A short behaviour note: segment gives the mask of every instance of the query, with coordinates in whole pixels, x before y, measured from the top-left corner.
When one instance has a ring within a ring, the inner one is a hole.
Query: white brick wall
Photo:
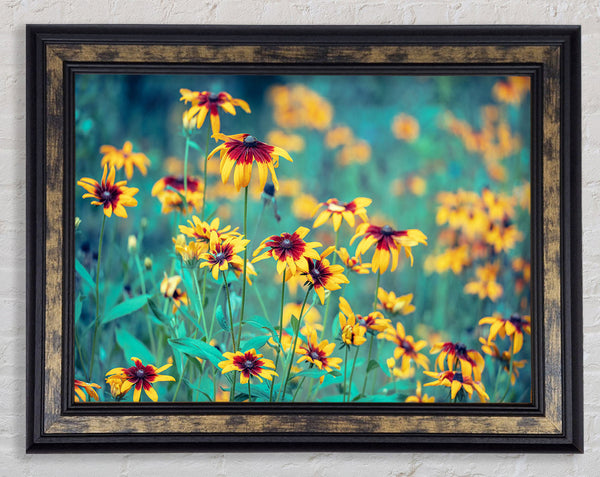
[[[447,0],[289,0],[129,0],[2,0],[0,7],[0,252],[0,304],[2,329],[0,341],[0,476],[102,476],[166,475],[247,476],[338,476],[371,475],[382,476],[543,475],[547,476],[598,475],[600,459],[600,385],[596,381],[600,376],[600,248],[597,234],[600,230],[600,64],[600,3],[596,0],[527,0]],[[583,216],[585,395],[585,455],[478,454],[371,454],[329,453],[270,454],[44,455],[25,455],[24,417],[25,369],[25,241],[25,23],[81,23],[341,24],[583,24]]]

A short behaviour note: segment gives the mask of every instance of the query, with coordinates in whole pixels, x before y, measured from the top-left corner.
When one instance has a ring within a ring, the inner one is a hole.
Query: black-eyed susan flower
[[[88,192],[81,197],[94,199],[91,204],[103,207],[104,213],[109,218],[113,213],[119,217],[126,218],[127,214],[125,207],[135,207],[138,201],[133,197],[140,189],[127,187],[127,181],[120,181],[115,183],[115,168],[111,166],[109,174],[107,166],[104,166],[103,175],[100,183],[93,179],[85,177],[76,182]]]
[[[422,386],[420,381],[417,381],[417,386],[416,390],[415,395],[408,396],[405,400],[405,402],[428,403],[435,402],[435,397],[433,396],[429,397],[426,393],[422,395]]]
[[[160,286],[160,291],[165,298],[169,298],[173,300],[173,312],[174,314],[182,304],[188,306],[189,304],[189,299],[187,293],[178,288],[177,288],[182,279],[179,275],[168,277],[166,272]]]
[[[327,201],[319,204],[319,208],[324,206],[325,208],[316,218],[313,224],[313,229],[323,225],[331,217],[334,230],[338,232],[343,218],[351,227],[355,227],[355,216],[359,216],[364,223],[368,220],[365,207],[369,206],[372,201],[370,198],[359,197],[347,203],[342,202],[335,198],[328,199]],[[313,213],[317,214],[318,209]]]
[[[306,242],[302,239],[308,234],[309,229],[304,227],[299,227],[293,234],[285,233],[278,236],[274,235],[265,239],[253,253],[254,258],[252,263],[271,257],[277,261],[277,272],[281,275],[288,266],[291,274],[286,274],[286,279],[296,274],[298,269],[303,270],[308,270],[308,259],[320,260],[320,255],[314,248],[322,245],[318,242]],[[258,253],[268,247],[268,250],[260,255]]]
[[[496,261],[495,263],[489,263],[477,268],[475,272],[477,279],[469,282],[465,285],[464,290],[467,294],[477,294],[481,300],[485,299],[487,296],[492,301],[496,301],[503,293],[503,286],[496,281],[497,276],[501,265]]]
[[[113,167],[117,170],[124,168],[127,179],[130,180],[133,175],[134,166],[138,168],[144,177],[147,173],[147,167],[152,163],[145,154],[137,152],[138,153],[133,152],[133,146],[130,141],[126,141],[121,150],[111,145],[102,145],[99,152],[104,155],[101,161],[101,166],[106,166]]]
[[[349,283],[349,280],[343,275],[344,269],[341,265],[331,265],[327,257],[334,251],[333,245],[322,252],[319,259],[315,260],[306,257],[307,265],[305,269],[300,265],[301,274],[305,276],[307,280],[312,286],[315,292],[319,297],[321,304],[324,304],[325,298],[325,290],[333,291],[341,288],[340,283]]]
[[[110,387],[110,391],[113,398],[117,400],[121,400],[127,393],[132,387],[128,384],[124,386],[124,383],[127,382],[127,376],[123,373],[119,373],[106,377],[106,382]]]
[[[222,370],[222,374],[233,371],[240,371],[240,382],[244,384],[248,383],[249,379],[256,377],[261,383],[263,378],[268,380],[272,380],[274,376],[279,376],[275,371],[275,365],[272,360],[263,358],[263,354],[257,354],[255,348],[245,352],[238,351],[235,353],[227,352],[222,355],[227,359],[217,364]]]
[[[220,152],[220,171],[223,184],[228,181],[234,168],[234,184],[237,190],[247,186],[250,182],[253,163],[256,162],[259,174],[260,188],[264,189],[269,172],[276,190],[280,187],[274,170],[279,166],[279,157],[283,157],[292,163],[292,159],[284,149],[258,141],[255,137],[248,134],[237,134],[229,136],[220,133],[214,135],[215,139],[225,141],[206,156],[209,160],[215,153]]]
[[[466,345],[462,343],[444,342],[439,342],[434,345],[430,351],[431,354],[439,354],[435,362],[436,369],[445,370],[445,361],[447,357],[448,370],[455,370],[458,365],[462,373],[466,377],[473,376],[476,381],[480,381],[482,372],[485,366],[485,361],[481,354],[477,351],[472,349],[467,349]]]
[[[401,370],[404,372],[409,371],[411,360],[417,365],[425,369],[429,369],[429,358],[418,351],[424,348],[427,344],[425,340],[420,340],[416,343],[413,337],[406,334],[403,325],[398,321],[395,328],[389,324],[377,337],[397,344],[394,350],[394,358],[397,360],[401,359]]]
[[[207,91],[200,92],[182,88],[180,90],[181,96],[180,100],[186,103],[190,102],[192,107],[183,114],[184,124],[191,123],[195,118],[196,126],[199,130],[203,124],[207,114],[210,113],[210,118],[213,135],[220,132],[220,126],[219,107],[231,115],[236,115],[236,106],[240,107],[247,113],[251,112],[250,108],[245,100],[234,98],[227,92],[214,93]]]
[[[340,311],[339,315],[339,319],[341,331],[341,336],[342,340],[345,345],[352,345],[359,346],[366,341],[365,335],[367,331],[366,326],[361,326],[357,319],[348,302],[342,297],[339,298],[339,307]]]
[[[191,220],[188,220],[188,226],[183,225],[179,225],[179,229],[181,233],[193,239],[206,245],[205,249],[207,249],[210,241],[211,233],[216,232],[219,237],[224,238],[228,236],[238,236],[242,235],[238,232],[238,228],[232,229],[230,225],[220,228],[220,219],[217,217],[210,222],[200,220],[197,216],[192,216]]]
[[[349,253],[346,248],[341,247],[338,251],[337,249],[336,252],[348,270],[358,274],[368,274],[371,267],[371,265],[366,263],[361,263],[360,259],[356,257],[350,257]]]
[[[74,389],[75,393],[74,400],[76,402],[87,401],[86,393],[82,390],[85,390],[92,400],[98,401],[99,397],[97,393],[94,388],[101,388],[101,386],[95,383],[88,383],[80,380],[74,379]]]
[[[194,210],[199,210],[203,201],[203,183],[199,180],[190,176],[187,177],[187,194],[186,191],[186,183],[183,177],[166,176],[157,181],[153,186],[151,191],[151,195],[157,197],[161,204],[161,213],[166,214],[175,211],[179,211],[186,215]],[[184,205],[184,198],[187,205]]]
[[[500,316],[490,316],[480,319],[479,325],[489,324],[491,325],[487,341],[490,343],[498,334],[503,338],[508,335],[514,343],[512,347],[514,355],[521,350],[523,343],[523,333],[531,334],[530,317],[517,314],[513,314],[507,319],[505,319]]]
[[[365,316],[353,312],[349,304],[346,299],[340,296],[340,308],[348,317],[353,316],[357,324],[365,329],[366,333],[374,334],[375,331],[383,331],[391,325],[391,320],[384,318],[381,312],[376,311],[372,312]]]
[[[494,248],[494,253],[508,252],[515,247],[517,242],[523,240],[523,234],[520,232],[515,224],[510,224],[509,221],[504,221],[500,224],[493,224],[485,235],[485,241]]]
[[[237,236],[231,236],[221,239],[215,231],[212,231],[211,235],[209,251],[203,254],[200,258],[204,261],[200,264],[200,268],[210,267],[214,279],[217,280],[219,272],[226,272],[230,266],[234,269],[243,267],[244,261],[238,254],[244,250],[250,241]]]
[[[306,334],[306,343],[302,343],[297,346],[296,353],[303,355],[297,361],[298,364],[304,361],[308,362],[315,366],[320,370],[324,369],[328,372],[332,372],[332,368],[341,369],[340,365],[343,359],[330,356],[335,348],[335,343],[329,343],[327,339],[318,343],[317,333],[314,328],[310,328]],[[322,383],[325,376],[321,376],[320,382]]]
[[[173,365],[169,363],[157,369],[154,365],[143,365],[141,360],[135,357],[131,358],[135,365],[129,368],[120,367],[114,368],[106,373],[107,378],[114,375],[120,376],[125,374],[126,380],[121,384],[120,393],[125,394],[130,388],[134,387],[133,401],[139,403],[142,389],[144,390],[146,394],[152,401],[156,402],[158,398],[156,391],[153,387],[153,383],[163,381],[175,381],[175,377],[159,374]]]
[[[350,245],[358,237],[363,237],[356,247],[356,256],[361,257],[372,245],[376,246],[371,263],[373,272],[378,271],[383,274],[387,269],[390,263],[390,257],[392,262],[391,267],[391,271],[395,270],[398,264],[399,249],[404,248],[406,256],[411,259],[411,267],[413,263],[413,257],[411,248],[419,244],[427,245],[427,237],[419,229],[395,230],[389,225],[381,227],[364,222],[357,227],[355,235],[351,238]]]
[[[527,360],[516,360],[512,359],[512,373],[510,369],[511,365],[510,363],[512,355],[510,351],[506,351],[500,352],[496,344],[493,342],[488,343],[484,338],[480,337],[479,340],[482,346],[481,347],[482,351],[502,363],[503,369],[506,373],[510,373],[510,381],[513,386],[519,376],[519,370],[525,367]]]
[[[414,312],[415,306],[411,302],[414,294],[408,294],[397,297],[393,291],[387,292],[382,288],[378,288],[377,296],[379,301],[376,307],[394,315],[400,315],[398,314],[406,315]]]
[[[485,391],[485,387],[481,382],[473,380],[473,378],[469,376],[464,376],[461,372],[449,371],[443,371],[438,373],[434,372],[424,371],[424,374],[436,379],[434,381],[423,385],[426,386],[443,386],[451,388],[451,398],[454,399],[462,388],[468,395],[471,399],[474,390],[477,393],[481,402],[485,402],[489,400],[489,397]]]

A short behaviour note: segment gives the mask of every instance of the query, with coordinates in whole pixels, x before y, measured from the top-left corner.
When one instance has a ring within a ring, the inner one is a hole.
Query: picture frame
[[[403,451],[583,452],[581,212],[580,30],[578,26],[441,26],[437,27],[363,26],[330,27],[236,26],[27,25],[27,452],[244,451]],[[74,405],[73,378],[74,242],[75,165],[74,146],[74,76],[81,72],[155,74],[163,71],[225,74],[246,73],[324,74],[503,75],[518,74],[531,77],[531,236],[532,402],[528,404],[474,404],[290,403],[94,403]]]

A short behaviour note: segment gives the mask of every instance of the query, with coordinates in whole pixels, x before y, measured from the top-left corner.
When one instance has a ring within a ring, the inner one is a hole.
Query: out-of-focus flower
[[[134,393],[133,398],[134,402],[139,402],[142,389],[151,400],[155,402],[158,400],[158,396],[153,387],[153,383],[163,381],[175,381],[175,377],[159,374],[173,365],[169,363],[159,368],[152,365],[148,365],[144,366],[138,358],[133,357],[130,359],[134,362],[135,366],[128,368],[121,367],[119,368],[114,368],[106,373],[106,376],[116,375],[118,376],[125,375],[127,380],[122,383],[120,390],[122,394],[126,393],[131,387],[134,387]]]
[[[185,181],[183,177],[166,176],[157,181],[153,186],[151,194],[159,199],[162,205],[161,212],[166,214],[176,210],[184,214],[191,213],[194,209],[198,210],[201,207],[203,199],[203,185],[201,181],[188,175],[187,182],[187,193],[186,195]],[[187,206],[184,205],[184,197]]]
[[[512,266],[513,270],[517,276],[515,280],[515,290],[517,294],[522,293],[525,287],[529,286],[531,277],[531,268],[530,263],[521,257],[513,259]]]
[[[184,113],[183,118],[184,124],[189,123],[195,118],[197,129],[201,128],[208,113],[210,112],[211,125],[213,134],[220,133],[220,126],[219,107],[231,115],[236,115],[236,106],[241,107],[246,113],[250,113],[251,111],[246,101],[234,98],[227,92],[214,93],[207,91],[198,92],[187,89],[180,89],[181,96],[180,100],[186,103],[191,102],[191,108]]]
[[[443,252],[438,255],[429,255],[425,261],[425,269],[428,273],[435,272],[439,274],[444,273],[450,269],[455,275],[459,275],[463,270],[463,269],[471,264],[467,245],[460,245],[462,246],[448,248]]]
[[[418,352],[428,344],[425,340],[420,340],[416,343],[413,337],[406,334],[403,325],[398,321],[395,328],[390,325],[383,330],[378,336],[379,339],[383,339],[395,343],[394,356],[396,360],[401,359],[401,368],[403,372],[407,371],[412,360],[417,365],[425,369],[429,369],[429,361],[428,357]]]
[[[153,264],[152,259],[149,257],[145,257],[144,260],[144,266],[146,270],[150,270],[152,268]]]
[[[355,225],[355,215],[360,217],[364,223],[368,220],[366,212],[366,208],[371,204],[372,199],[362,197],[358,197],[347,203],[342,202],[335,198],[328,199],[327,201],[319,204],[319,208],[325,205],[325,210],[318,215],[313,224],[313,229],[323,225],[331,216],[333,225],[335,231],[338,231],[343,219],[353,228]],[[318,209],[314,211],[316,215]]]
[[[227,352],[222,355],[227,359],[218,364],[222,370],[222,374],[233,371],[240,371],[240,380],[241,384],[246,384],[252,378],[257,378],[261,383],[263,378],[268,380],[272,380],[274,376],[279,376],[275,371],[275,365],[272,360],[263,358],[263,354],[257,354],[255,348],[245,352],[238,351],[234,353]]]
[[[413,256],[410,248],[419,244],[427,244],[427,237],[419,229],[395,230],[389,225],[381,227],[364,222],[357,227],[355,235],[351,238],[350,245],[358,237],[363,236],[356,249],[356,256],[359,257],[365,253],[369,248],[375,245],[375,251],[371,263],[373,272],[378,271],[383,274],[387,269],[390,262],[390,257],[392,262],[391,267],[392,272],[397,268],[400,249],[404,248],[406,256],[411,259],[411,267],[413,263]]]
[[[422,196],[426,193],[427,187],[427,182],[422,176],[414,175],[408,178],[406,182],[408,190],[414,195],[418,196]]]
[[[315,211],[319,205],[319,203],[315,197],[309,194],[301,194],[294,199],[292,203],[291,210],[295,217],[301,220],[306,220],[311,219],[314,215]]]
[[[419,135],[420,129],[418,121],[414,117],[404,113],[400,113],[394,117],[391,128],[393,133],[396,138],[410,143],[415,141]]]
[[[116,147],[109,145],[102,145],[99,152],[104,155],[101,161],[101,167],[107,166],[111,168],[116,168],[116,170],[125,169],[126,176],[129,181],[133,175],[134,166],[136,166],[144,176],[147,174],[147,167],[152,163],[144,153],[133,153],[133,144],[129,141],[126,141],[121,149],[117,149]]]
[[[411,302],[413,297],[412,293],[396,297],[395,293],[391,291],[387,292],[382,288],[378,288],[377,296],[379,301],[377,308],[388,312],[395,315],[399,314],[406,315],[414,312],[415,306]]]
[[[268,143],[281,147],[287,151],[294,152],[300,152],[304,150],[305,146],[305,142],[303,137],[299,135],[295,134],[288,134],[282,131],[278,130],[273,130],[268,133],[267,138]]]
[[[454,399],[462,388],[468,395],[471,399],[474,390],[477,394],[481,402],[485,402],[489,400],[489,397],[485,391],[484,385],[480,382],[474,380],[469,376],[465,376],[460,372],[450,371],[434,372],[424,371],[424,374],[436,379],[434,381],[423,385],[426,386],[443,386],[451,388],[451,398]]]
[[[273,115],[273,119],[279,127],[292,129],[305,127],[322,131],[330,126],[333,116],[333,109],[330,103],[316,92],[301,84],[293,85],[278,85],[271,87],[268,93],[269,100],[274,105]]]
[[[134,235],[129,235],[128,240],[127,249],[129,254],[135,254],[137,251],[137,237]]]
[[[417,380],[417,386],[416,390],[415,395],[408,396],[405,400],[405,402],[428,403],[435,402],[435,397],[433,396],[429,397],[426,393],[422,395],[422,389],[421,382]]]
[[[496,335],[498,335],[502,337],[509,336],[513,342],[512,351],[515,354],[519,352],[523,344],[523,337],[524,333],[530,334],[531,332],[530,317],[517,314],[513,314],[507,319],[505,319],[500,316],[490,316],[480,319],[479,325],[489,324],[491,325],[488,337],[488,343],[495,339]]]
[[[458,364],[463,375],[469,377],[473,374],[475,381],[480,381],[482,372],[485,366],[485,361],[481,354],[477,351],[472,349],[470,351],[463,343],[443,342],[439,342],[434,345],[430,351],[431,354],[439,354],[435,362],[436,369],[445,370],[445,361],[447,357],[448,370],[454,370]]]
[[[189,305],[189,299],[187,293],[178,288],[177,287],[181,281],[181,276],[177,275],[169,277],[165,274],[160,286],[160,291],[162,295],[166,298],[171,298],[174,304],[173,307],[173,313],[175,313],[179,307],[183,304],[187,306]]]
[[[311,308],[305,307],[304,313],[302,319],[303,323],[313,328],[317,329],[322,327],[319,323],[321,320],[321,316],[318,310],[314,307]],[[302,307],[301,303],[292,302],[285,305],[283,311],[283,326],[287,327],[291,320],[292,315],[299,318]]]
[[[307,281],[311,283],[315,292],[319,297],[321,304],[324,304],[325,298],[325,290],[333,291],[341,288],[340,283],[349,283],[349,280],[343,275],[344,269],[341,265],[331,265],[327,258],[334,250],[333,245],[322,252],[319,259],[306,258],[308,266],[304,269],[303,265],[299,265],[302,275],[306,276]]]
[[[355,141],[343,147],[336,155],[336,162],[341,166],[347,166],[353,163],[362,164],[366,164],[371,159],[371,146],[366,140],[356,140]]]
[[[88,383],[80,380],[74,379],[74,389],[75,393],[74,400],[76,402],[87,401],[86,393],[82,392],[84,388],[92,400],[99,401],[99,397],[97,393],[94,388],[101,388],[101,386],[95,383]]]
[[[229,180],[231,173],[234,169],[234,184],[237,190],[247,186],[250,182],[253,163],[257,164],[261,189],[264,189],[269,172],[276,190],[280,187],[274,170],[279,164],[280,155],[292,163],[292,159],[284,149],[261,142],[249,134],[237,134],[229,136],[220,133],[214,135],[215,139],[225,141],[210,152],[206,159],[210,159],[216,152],[220,152],[220,167],[222,182],[225,183]]]
[[[494,97],[497,101],[512,104],[520,104],[526,94],[530,88],[530,78],[522,76],[509,76],[506,81],[500,80],[494,84],[492,91]]]
[[[477,294],[482,301],[488,296],[490,300],[495,301],[503,294],[503,286],[496,281],[500,265],[497,261],[496,263],[488,263],[476,269],[476,274],[477,280],[469,282],[465,285],[464,290],[466,294]]]
[[[331,129],[326,133],[325,138],[325,144],[327,148],[332,149],[349,144],[354,141],[354,135],[352,130],[347,126],[338,126]]]
[[[127,181],[120,181],[115,183],[115,168],[111,167],[107,177],[108,168],[105,164],[102,178],[100,183],[93,179],[85,177],[81,178],[77,183],[87,191],[81,198],[92,198],[92,205],[102,206],[104,213],[107,217],[111,216],[113,212],[119,217],[126,218],[127,214],[125,207],[135,207],[138,201],[133,197],[140,189],[127,187]]]

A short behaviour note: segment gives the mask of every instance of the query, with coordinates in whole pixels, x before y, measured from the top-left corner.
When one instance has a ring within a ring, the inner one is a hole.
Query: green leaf
[[[81,315],[83,302],[87,299],[83,295],[79,295],[75,301],[74,312],[74,320],[76,324],[79,320]]]
[[[95,290],[95,283],[88,271],[85,268],[78,259],[75,259],[75,269],[77,272],[81,277],[85,283],[89,285],[92,290]]]
[[[273,340],[277,343],[279,343],[278,335],[276,330],[270,322],[266,318],[257,315],[245,320],[244,319],[244,324],[247,324],[257,328],[263,329],[267,329],[271,333]]]
[[[299,323],[299,319],[294,316],[295,315],[291,315],[291,325],[294,332],[295,333],[299,332],[298,331]]]
[[[208,360],[214,365],[218,367],[218,364],[224,360],[222,353],[214,347],[203,341],[196,339],[186,337],[184,338],[169,339],[168,341],[171,346],[175,349],[186,354]]]
[[[379,361],[375,360],[372,359],[369,363],[367,367],[367,374],[370,373],[373,369],[380,368],[388,377],[392,376],[390,374],[389,368],[382,366],[382,365]]]
[[[190,147],[199,151],[201,151],[201,147],[195,142],[191,140],[188,139],[188,142],[187,142]]]
[[[127,300],[117,305],[108,312],[104,317],[102,321],[103,324],[130,314],[138,310],[148,303],[148,299],[150,298],[150,295],[142,295]]]
[[[205,333],[203,329],[195,318],[190,314],[188,309],[184,306],[183,306],[179,308],[179,309],[185,318],[203,335],[205,335]]]
[[[258,350],[266,344],[270,337],[270,335],[266,335],[262,336],[259,336],[242,343],[240,347],[243,352],[247,351],[251,349],[255,349]]]
[[[314,378],[318,378],[327,374],[327,370],[312,369],[308,369],[297,373],[290,378],[290,379],[300,377]]]
[[[149,298],[147,301],[150,308],[150,309],[156,318],[162,323],[166,325],[168,325],[169,321],[168,317],[162,313],[154,299]]]
[[[156,364],[154,356],[144,343],[124,329],[118,327],[115,331],[117,344],[122,348],[126,359],[128,360],[132,357],[138,357],[145,365],[150,364]]]
[[[230,330],[230,324],[226,317],[225,316],[223,309],[221,305],[218,305],[215,314],[216,319],[218,323],[224,331],[229,332]]]

